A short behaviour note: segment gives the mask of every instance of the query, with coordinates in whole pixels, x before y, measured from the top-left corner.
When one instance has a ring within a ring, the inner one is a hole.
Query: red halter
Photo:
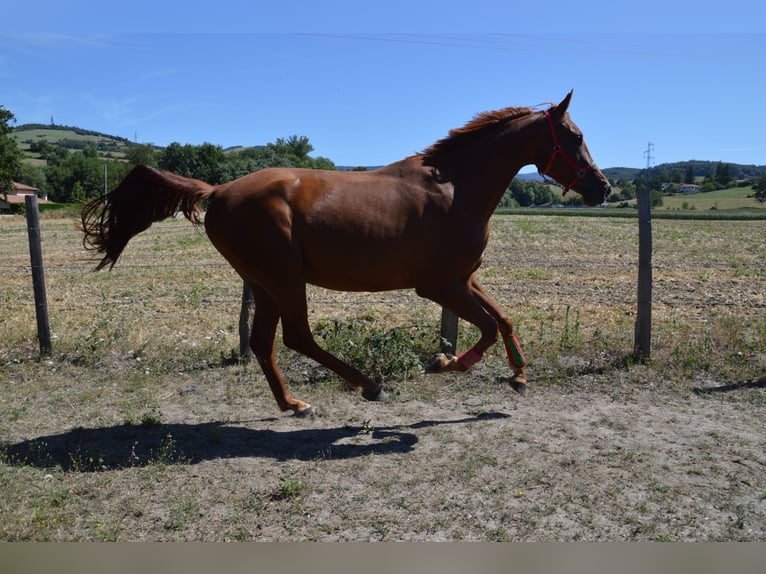
[[[563,195],[565,196],[569,190],[573,188],[581,179],[596,167],[595,161],[585,168],[580,168],[576,162],[562,149],[559,143],[553,120],[549,111],[545,111],[544,114],[548,120],[553,142],[553,152],[545,168],[541,173],[547,176],[557,156],[561,155],[568,164],[575,170],[576,174],[570,184],[564,187]]]

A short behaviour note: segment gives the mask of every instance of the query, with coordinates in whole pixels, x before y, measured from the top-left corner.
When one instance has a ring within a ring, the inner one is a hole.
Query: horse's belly
[[[410,254],[392,251],[382,253],[378,250],[368,250],[364,253],[353,253],[343,250],[321,256],[307,257],[305,261],[307,279],[309,283],[329,289],[347,291],[366,291],[370,292],[411,288],[416,287],[418,274],[422,269]]]

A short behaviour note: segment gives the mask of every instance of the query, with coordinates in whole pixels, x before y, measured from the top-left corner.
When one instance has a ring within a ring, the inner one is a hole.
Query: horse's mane
[[[422,152],[423,156],[434,157],[457,149],[467,145],[483,132],[496,126],[528,115],[534,112],[534,108],[524,107],[509,107],[499,110],[479,113],[463,127],[450,130],[448,136],[437,141]]]

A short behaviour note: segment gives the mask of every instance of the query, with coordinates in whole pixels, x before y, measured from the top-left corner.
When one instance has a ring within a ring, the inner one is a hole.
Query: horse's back
[[[444,228],[444,218],[449,210],[447,196],[435,200],[434,190],[422,184],[422,176],[404,177],[407,166],[395,166],[367,172],[350,172],[284,168],[264,169],[219,187],[210,203],[206,219],[206,228],[215,246],[234,264],[235,260],[256,259],[270,267],[272,261],[300,261],[306,281],[334,289],[372,291],[413,286]]]

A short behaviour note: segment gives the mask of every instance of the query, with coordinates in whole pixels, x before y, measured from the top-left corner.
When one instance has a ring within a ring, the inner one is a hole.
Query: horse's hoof
[[[425,368],[425,373],[430,374],[439,373],[442,366],[442,362],[441,358],[445,355],[437,355]]]
[[[447,368],[451,361],[445,354],[441,353],[436,355],[429,365],[425,369],[426,374],[435,374],[444,372]]]
[[[309,405],[301,409],[296,409],[294,412],[294,416],[301,418],[314,418],[320,416],[319,408],[311,405]]]
[[[527,384],[516,379],[512,379],[510,383],[511,387],[521,396],[526,396],[527,388]]]
[[[378,389],[370,392],[364,390],[362,393],[363,398],[369,401],[383,401],[388,398],[388,394],[384,390],[381,385]]]

